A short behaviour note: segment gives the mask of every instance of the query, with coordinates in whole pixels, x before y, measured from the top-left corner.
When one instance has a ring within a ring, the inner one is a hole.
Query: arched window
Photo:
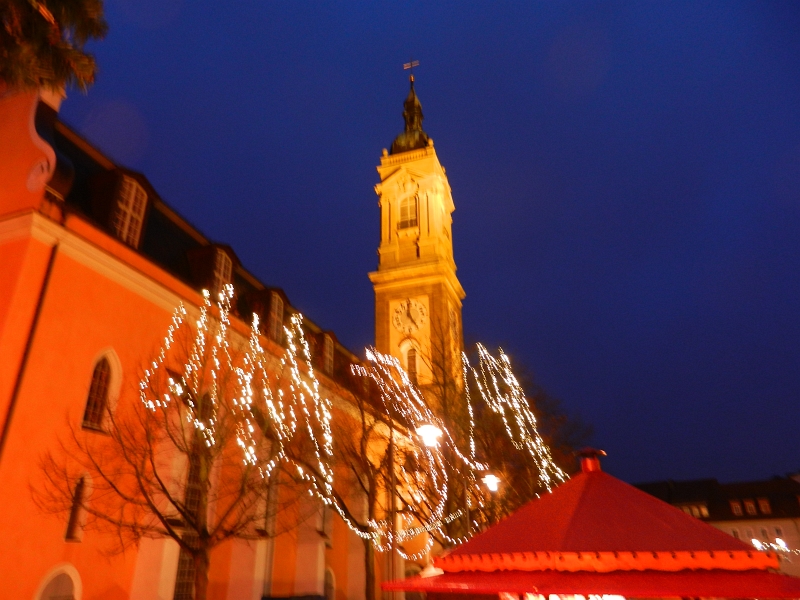
[[[62,572],[51,579],[39,597],[42,600],[74,600],[75,596],[74,591],[74,585],[71,577],[66,573]]]
[[[335,600],[335,576],[331,568],[326,568],[324,575],[324,596],[325,600]]]
[[[407,372],[412,383],[417,384],[417,351],[413,347],[408,350],[407,355]]]
[[[81,600],[82,594],[82,584],[79,573],[72,564],[66,563],[61,563],[53,568],[42,580],[37,591],[33,597],[36,600]]]
[[[101,430],[105,413],[107,408],[111,369],[108,359],[104,357],[98,361],[93,372],[91,384],[87,400],[83,421],[83,426],[86,428]]]
[[[417,200],[415,196],[410,196],[401,200],[400,205],[399,219],[398,228],[402,229],[405,228],[416,227],[418,223],[417,212]]]
[[[74,489],[72,503],[65,537],[67,541],[81,541],[84,510],[84,504],[86,497],[86,478],[82,476],[77,481]]]

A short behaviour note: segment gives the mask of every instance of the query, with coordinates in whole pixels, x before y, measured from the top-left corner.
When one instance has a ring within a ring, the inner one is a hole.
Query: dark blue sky
[[[144,172],[165,199],[213,239],[232,244],[245,265],[267,283],[283,287],[294,304],[356,351],[373,340],[372,292],[366,273],[375,268],[379,212],[373,190],[380,153],[402,129],[401,111],[408,84],[400,65],[412,55],[421,61],[416,80],[429,132],[450,179],[455,201],[454,236],[458,274],[467,293],[463,310],[466,336],[505,349],[536,374],[544,387],[595,426],[595,444],[609,451],[606,469],[630,481],[711,477],[729,480],[767,477],[800,469],[800,6],[790,2],[377,2],[317,3],[258,1],[108,0],[108,39],[94,46],[100,67],[97,83],[86,98],[74,91],[62,108],[63,117],[123,164]]]

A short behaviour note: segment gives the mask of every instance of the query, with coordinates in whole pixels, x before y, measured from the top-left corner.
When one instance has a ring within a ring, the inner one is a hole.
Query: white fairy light
[[[469,418],[468,448],[463,452],[441,419],[435,415],[396,358],[368,348],[365,363],[351,367],[354,373],[371,379],[379,390],[384,416],[396,415],[395,442],[416,467],[408,470],[402,460],[394,465],[397,487],[394,491],[402,505],[416,507],[415,520],[403,514],[396,529],[387,518],[371,520],[365,526],[351,521],[334,492],[334,442],[332,432],[332,401],[322,393],[312,365],[310,348],[303,332],[303,316],[295,313],[284,328],[286,348],[280,360],[262,347],[258,315],[253,315],[249,339],[242,359],[233,361],[230,344],[232,285],[222,288],[214,307],[207,291],[197,319],[189,323],[184,305],[176,307],[161,349],[140,383],[140,399],[149,411],[163,410],[177,399],[184,399],[186,419],[210,448],[218,442],[216,430],[224,372],[234,373],[235,391],[227,409],[234,415],[235,443],[241,450],[243,464],[256,467],[264,478],[281,464],[309,486],[307,492],[332,508],[359,537],[371,540],[378,551],[394,549],[409,561],[425,557],[434,543],[434,536],[452,545],[464,543],[479,526],[470,520],[470,528],[461,538],[449,536],[444,527],[465,515],[461,509],[446,513],[450,473],[465,477],[467,501],[480,510],[487,498],[479,487],[477,474],[489,468],[477,460],[473,400],[469,394],[471,379],[485,404],[501,417],[505,430],[516,447],[530,454],[539,468],[540,483],[548,490],[567,476],[555,465],[537,429],[536,420],[511,369],[509,358],[501,352],[498,360],[478,345],[479,365],[474,370],[462,354],[462,374]],[[185,327],[194,327],[194,338],[181,374],[167,376],[168,390],[154,397],[150,391],[156,373],[163,368],[178,331]],[[293,462],[287,449],[300,435],[310,440],[313,453],[308,470]],[[420,552],[407,554],[399,544],[423,534],[428,534]],[[264,435],[269,435],[269,455],[262,456]],[[414,431],[422,438],[422,445],[407,436]],[[207,402],[202,411],[196,402]],[[493,489],[486,476],[482,481]]]

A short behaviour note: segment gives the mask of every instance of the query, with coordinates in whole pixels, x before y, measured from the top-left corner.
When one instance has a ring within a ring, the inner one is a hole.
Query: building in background
[[[209,239],[168,206],[144,175],[120,166],[58,119],[58,98],[40,103],[37,96],[0,89],[0,360],[0,576],[4,583],[0,598],[67,599],[173,599],[185,573],[179,569],[179,546],[170,539],[149,539],[123,554],[106,556],[108,545],[94,530],[81,534],[75,523],[42,514],[31,498],[30,485],[41,474],[40,457],[73,427],[82,435],[104,435],[98,424],[103,405],[124,398],[137,402],[136,389],[143,367],[162,341],[176,306],[200,307],[204,288],[215,290],[231,282],[236,290],[233,330],[246,339],[253,311],[260,315],[264,347],[277,358],[283,353],[283,325],[294,311],[284,291],[261,282],[241,264],[232,247]],[[255,600],[265,597],[308,596],[358,600],[364,597],[364,553],[362,541],[340,520],[318,507],[297,529],[273,539],[228,541],[212,552],[209,598]],[[363,386],[349,371],[357,357],[337,342],[334,334],[304,320],[323,392],[337,405],[346,405]]]
[[[791,550],[800,550],[800,481],[794,477],[776,477],[771,480],[734,483],[721,483],[714,479],[706,479],[686,481],[663,481],[636,485],[636,487],[737,538],[749,542],[756,540],[760,543],[775,544],[778,539],[782,540],[790,550],[782,564],[781,571],[800,577],[800,554],[794,554]]]

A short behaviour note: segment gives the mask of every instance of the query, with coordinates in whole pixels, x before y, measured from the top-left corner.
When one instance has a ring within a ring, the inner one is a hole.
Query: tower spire
[[[423,115],[421,105],[415,91],[414,82],[413,68],[419,66],[419,61],[411,60],[403,65],[404,70],[410,70],[410,91],[404,103],[403,115],[405,123],[404,132],[397,136],[391,147],[390,153],[395,154],[425,147],[429,145],[429,138],[422,128]]]

